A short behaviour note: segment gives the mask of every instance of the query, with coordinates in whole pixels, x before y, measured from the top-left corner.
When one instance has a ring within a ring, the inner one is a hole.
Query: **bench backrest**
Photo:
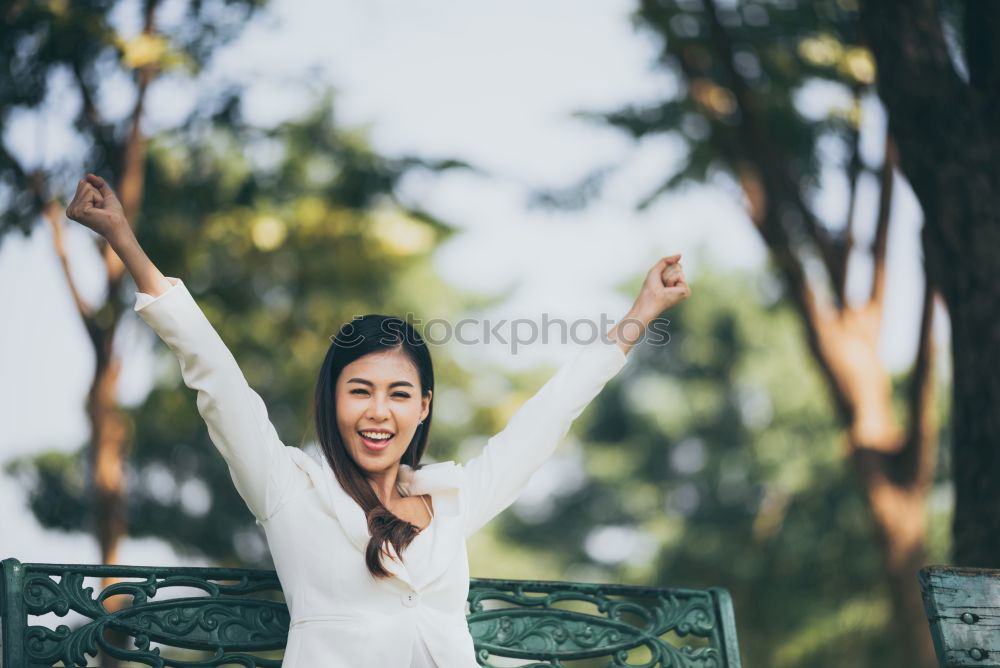
[[[100,652],[143,665],[279,666],[290,620],[275,571],[241,569],[32,564],[8,559],[1,562],[2,586],[0,590],[2,666],[83,666]],[[619,665],[669,666],[679,668],[740,668],[732,602],[724,589],[696,590],[564,582],[546,582],[473,578],[470,582],[467,619],[481,666],[520,665],[510,659],[532,661],[531,666],[571,666],[574,660],[611,658]],[[128,636],[132,642],[112,644],[105,635]],[[101,578],[122,579],[101,589]],[[76,616],[72,629],[62,618],[69,614]],[[494,657],[510,657],[500,664],[491,663]],[[607,660],[587,665],[610,665]]]
[[[1000,668],[1000,570],[943,566],[928,566],[918,572],[924,604],[939,663],[943,667],[955,667]]]

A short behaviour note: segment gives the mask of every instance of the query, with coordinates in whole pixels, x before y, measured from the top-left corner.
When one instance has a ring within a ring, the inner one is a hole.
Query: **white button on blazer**
[[[211,439],[227,463],[236,488],[264,531],[292,619],[283,664],[287,668],[355,668],[369,666],[393,668],[410,666],[422,640],[438,668],[474,668],[478,665],[465,616],[470,574],[465,540],[516,500],[535,471],[551,456],[574,420],[627,361],[617,342],[602,339],[580,346],[543,386],[515,412],[503,430],[487,440],[481,453],[463,465],[452,460],[430,464],[416,470],[401,464],[397,483],[406,494],[430,494],[434,510],[427,554],[418,573],[408,572],[405,557],[388,548],[395,558],[383,560],[392,577],[377,580],[369,575],[363,554],[370,537],[362,508],[342,489],[324,457],[315,458],[299,448],[283,445],[270,421],[263,400],[247,383],[235,359],[179,278],[167,277],[172,287],[156,297],[137,291],[134,309],[178,357],[184,384],[197,392],[196,403]]]

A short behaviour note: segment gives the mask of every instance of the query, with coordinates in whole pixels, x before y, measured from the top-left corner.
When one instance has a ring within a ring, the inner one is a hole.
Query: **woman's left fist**
[[[677,254],[662,258],[649,270],[636,302],[641,309],[657,315],[690,297],[691,291],[685,279],[680,262],[681,254]]]

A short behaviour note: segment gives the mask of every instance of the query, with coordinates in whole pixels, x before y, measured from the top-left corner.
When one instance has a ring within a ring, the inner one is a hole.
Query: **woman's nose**
[[[389,412],[387,399],[376,396],[369,402],[368,410],[367,411],[368,417],[385,417],[389,415]]]

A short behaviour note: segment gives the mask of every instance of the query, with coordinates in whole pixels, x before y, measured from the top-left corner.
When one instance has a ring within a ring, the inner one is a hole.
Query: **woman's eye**
[[[411,396],[405,392],[397,392],[392,395],[398,397],[404,398],[408,398]],[[368,394],[367,390],[362,389],[358,388],[358,389],[351,390],[350,394],[360,394],[358,393]]]

